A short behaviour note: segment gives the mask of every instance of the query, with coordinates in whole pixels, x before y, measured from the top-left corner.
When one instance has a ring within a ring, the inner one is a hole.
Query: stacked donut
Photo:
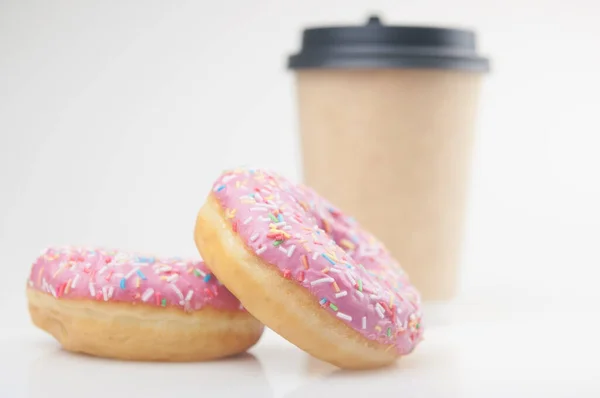
[[[391,363],[400,356],[410,354],[423,337],[419,295],[398,263],[377,239],[340,210],[309,188],[291,182],[274,172],[242,169],[225,172],[217,179],[198,214],[194,234],[196,245],[204,261],[196,259],[167,258],[94,248],[50,248],[43,252],[32,266],[27,292],[31,317],[34,323],[54,336],[66,349],[99,356],[138,360],[189,361],[217,358],[245,351],[258,341],[265,325],[310,354],[340,367],[359,369],[379,367]]]
[[[105,249],[64,247],[46,249],[32,266],[27,291],[30,313],[34,324],[50,333],[68,350],[106,357],[135,360],[189,361],[206,360],[242,352],[257,342],[264,327],[242,307],[240,303],[225,287],[220,284],[202,261],[176,258],[164,258]]]

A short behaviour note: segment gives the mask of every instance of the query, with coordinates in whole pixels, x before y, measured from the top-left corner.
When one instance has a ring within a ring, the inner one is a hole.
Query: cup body
[[[460,258],[464,232],[465,212],[478,101],[482,74],[455,70],[433,69],[302,69],[296,71],[299,122],[304,182],[351,216],[381,240],[399,261],[425,300],[447,300],[457,293]]]

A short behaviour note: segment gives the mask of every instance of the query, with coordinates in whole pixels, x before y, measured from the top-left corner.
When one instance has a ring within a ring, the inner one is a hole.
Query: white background
[[[0,1],[0,194],[0,330],[29,328],[24,289],[30,264],[45,245],[90,244],[175,255],[197,255],[192,238],[194,218],[213,180],[222,169],[242,165],[274,168],[294,179],[301,178],[297,138],[293,74],[285,69],[286,56],[298,49],[301,29],[309,25],[363,23],[371,12],[377,12],[386,23],[448,25],[476,29],[481,52],[492,57],[492,73],[487,76],[482,97],[462,280],[463,292],[499,291],[498,296],[550,305],[567,302],[574,307],[596,300],[600,277],[600,137],[600,50],[599,6],[595,0],[425,1],[372,0],[222,1]]]

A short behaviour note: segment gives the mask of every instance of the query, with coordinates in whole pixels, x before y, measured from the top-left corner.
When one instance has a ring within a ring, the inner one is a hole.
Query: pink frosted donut
[[[355,222],[309,188],[294,184],[275,173],[257,170],[238,170],[224,173],[214,185],[213,190],[198,216],[195,237],[199,250],[214,272],[254,316],[297,346],[317,357],[344,368],[368,368],[389,364],[399,356],[411,353],[422,337],[420,297],[402,269],[380,242]]]
[[[135,360],[191,361],[211,359],[242,352],[254,344],[261,335],[263,326],[243,309],[239,301],[215,278],[202,261],[177,258],[164,258],[107,249],[64,247],[47,249],[35,260],[30,273],[27,291],[31,318],[35,325],[53,335],[65,349],[99,356]]]

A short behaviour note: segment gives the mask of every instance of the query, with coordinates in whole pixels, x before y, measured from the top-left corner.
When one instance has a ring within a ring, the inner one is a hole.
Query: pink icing
[[[382,243],[309,188],[292,183],[277,174],[261,170],[236,170],[223,174],[213,186],[213,193],[223,209],[225,217],[250,250],[258,255],[263,261],[278,267],[283,276],[301,285],[314,295],[325,311],[359,332],[368,339],[395,346],[399,354],[409,354],[422,338],[423,328],[421,324],[420,296],[400,266],[391,256]]]
[[[101,301],[123,302],[161,307],[175,307],[189,312],[198,310],[205,306],[228,310],[242,310],[241,304],[210,272],[201,260],[186,260],[178,258],[164,258],[106,249],[65,247],[63,248],[49,248],[42,252],[33,264],[28,282],[30,288],[45,292],[60,300],[65,299],[89,299]]]

